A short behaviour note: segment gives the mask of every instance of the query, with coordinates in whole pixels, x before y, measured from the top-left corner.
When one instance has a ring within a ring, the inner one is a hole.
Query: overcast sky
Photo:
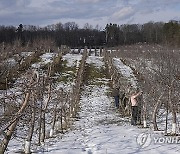
[[[127,24],[140,23],[145,23],[151,21],[162,21],[166,22],[170,20],[180,20],[180,0],[0,0],[0,25],[12,25],[16,26],[21,23],[25,25],[36,25],[43,26],[60,22],[63,23],[71,21],[76,22],[81,28],[86,22],[94,26],[98,24],[100,27],[104,28],[107,23]]]

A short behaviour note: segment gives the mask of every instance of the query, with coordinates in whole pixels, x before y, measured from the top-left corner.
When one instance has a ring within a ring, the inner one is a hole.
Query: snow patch
[[[133,70],[128,66],[123,64],[123,62],[118,58],[113,58],[113,62],[116,67],[124,77],[126,77],[134,88],[137,88],[137,80],[133,73]]]
[[[92,64],[96,67],[100,69],[100,68],[105,67],[105,65],[103,61],[103,57],[89,56],[87,59],[86,63],[91,64]]]
[[[67,54],[63,56],[63,60],[67,60],[67,65],[68,67],[72,67],[76,66],[76,61],[80,61],[82,59],[82,55],[78,54],[80,55],[74,54]]]

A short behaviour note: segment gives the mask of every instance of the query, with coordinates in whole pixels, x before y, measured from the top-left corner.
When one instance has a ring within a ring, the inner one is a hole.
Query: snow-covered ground
[[[118,58],[113,58],[113,62],[116,67],[122,75],[124,78],[125,76],[125,78],[130,84],[131,85],[133,86],[131,87],[137,88],[137,80],[133,73],[133,70],[128,66],[123,64],[123,62]]]
[[[59,54],[55,53],[44,53],[44,54],[40,56],[40,62],[38,62],[34,64],[32,64],[32,68],[40,68],[40,66],[43,66],[49,64],[47,63],[52,63],[53,62],[53,58],[57,56]]]
[[[149,129],[142,129],[135,126],[131,126],[128,118],[122,118],[119,114],[114,107],[113,103],[113,99],[108,94],[110,88],[107,83],[109,79],[104,79],[103,77],[102,82],[105,84],[97,85],[85,85],[81,96],[79,117],[73,126],[72,130],[63,135],[59,135],[59,137],[53,138],[47,141],[45,144],[43,152],[39,150],[39,153],[66,154],[122,154],[120,153],[128,154],[143,153],[149,154],[153,153],[160,154],[169,153],[173,154],[176,153],[180,153],[180,148],[177,142],[171,141],[173,143],[166,142],[165,138],[159,133],[155,133]],[[99,68],[100,65],[103,66],[102,58],[90,56],[87,61],[92,64]],[[96,64],[94,63],[94,59],[96,59]],[[174,140],[177,138],[173,138]]]
[[[82,59],[82,55],[80,54],[67,54],[62,57],[64,61],[65,59],[67,61],[67,65],[68,67],[72,67],[76,66],[77,62],[76,64],[77,60],[78,62]]]
[[[180,137],[164,137],[162,132],[154,132],[149,128],[143,129],[136,126],[131,126],[128,117],[122,118],[119,113],[114,106],[113,102],[113,98],[109,94],[110,88],[108,85],[109,79],[103,77],[97,79],[102,83],[95,85],[84,85],[83,90],[80,101],[80,109],[78,117],[69,131],[64,134],[59,134],[53,138],[46,140],[45,145],[34,150],[35,153],[70,154],[122,154],[120,153],[129,154],[134,154],[138,153],[143,154],[149,154],[153,153],[158,154],[180,154],[180,148],[179,146],[180,142]],[[121,60],[116,58],[114,59],[114,63],[117,67],[122,75],[135,87],[137,82],[135,77],[131,68],[123,64]],[[16,152],[22,150],[23,138],[18,140],[13,138],[10,142],[7,153],[12,154]],[[63,60],[67,61],[67,66],[72,67],[76,66],[78,61],[80,61],[83,55],[77,55],[68,54],[63,56]],[[102,57],[97,57],[92,55],[87,58],[86,63],[95,66],[98,70],[105,66]],[[33,65],[37,69],[40,65],[44,65],[52,61],[53,57],[57,55],[48,53],[41,56],[41,61]],[[68,84],[62,84],[60,83],[57,87],[65,88]]]

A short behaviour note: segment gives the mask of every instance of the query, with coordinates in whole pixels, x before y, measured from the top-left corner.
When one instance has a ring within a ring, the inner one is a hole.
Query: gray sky
[[[21,23],[25,25],[36,25],[43,26],[60,22],[63,23],[71,21],[72,22],[76,22],[81,28],[85,23],[89,23],[94,26],[98,24],[100,27],[104,28],[107,23],[128,24],[139,23],[143,23],[151,21],[162,21],[166,22],[170,20],[180,20],[180,0],[0,0],[0,25],[12,25],[16,26]]]

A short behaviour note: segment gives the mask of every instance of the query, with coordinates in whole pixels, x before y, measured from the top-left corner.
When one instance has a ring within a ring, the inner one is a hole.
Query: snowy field
[[[156,133],[149,129],[150,128],[145,129],[139,128],[136,126],[131,126],[128,118],[122,118],[119,114],[114,107],[112,97],[107,95],[110,89],[107,84],[109,79],[104,79],[103,77],[102,82],[105,84],[101,85],[88,85],[84,86],[83,91],[81,96],[79,118],[77,120],[74,124],[72,130],[65,134],[51,139],[46,142],[43,151],[41,149],[38,153],[66,154],[122,154],[120,153],[129,154],[133,154],[138,153],[145,154],[153,154],[151,153],[161,154],[170,153],[168,154],[180,153],[180,148],[177,142],[172,140],[168,142],[167,141],[160,132]],[[104,64],[101,57],[96,57],[90,56],[87,60],[87,62],[92,64],[99,68],[100,66],[104,68]],[[122,66],[122,70],[126,67]],[[173,138],[174,140],[177,138]],[[96,63],[93,62],[96,61]]]
[[[180,148],[179,146],[180,142],[180,138],[176,137],[164,137],[163,132],[155,132],[149,128],[138,128],[138,126],[131,126],[129,117],[122,118],[117,110],[114,106],[113,98],[109,94],[111,90],[109,86],[110,79],[102,77],[104,78],[95,78],[102,84],[94,84],[84,85],[82,88],[83,90],[81,94],[80,101],[80,110],[78,114],[78,117],[69,131],[64,134],[58,134],[52,138],[46,139],[45,144],[38,148],[34,148],[33,153],[62,154],[122,154],[120,153],[129,154],[134,154],[138,153],[143,154],[180,154]],[[119,72],[135,87],[137,83],[137,80],[133,74],[131,68],[123,64],[119,58],[115,58],[114,63],[119,70]],[[63,56],[63,60],[67,62],[67,67],[73,67],[78,66],[81,59],[83,55],[77,54],[68,54]],[[94,66],[97,70],[104,69],[105,65],[102,57],[98,57],[94,55],[90,55],[86,61],[86,64]],[[23,144],[23,140],[20,138],[18,142],[16,139],[11,139],[8,149],[6,153],[11,154],[18,153],[18,151],[22,150]],[[41,56],[41,61],[38,63],[32,65],[32,67],[37,68],[48,63],[51,63],[56,54],[48,53]],[[65,88],[66,84],[60,83],[57,87]]]

